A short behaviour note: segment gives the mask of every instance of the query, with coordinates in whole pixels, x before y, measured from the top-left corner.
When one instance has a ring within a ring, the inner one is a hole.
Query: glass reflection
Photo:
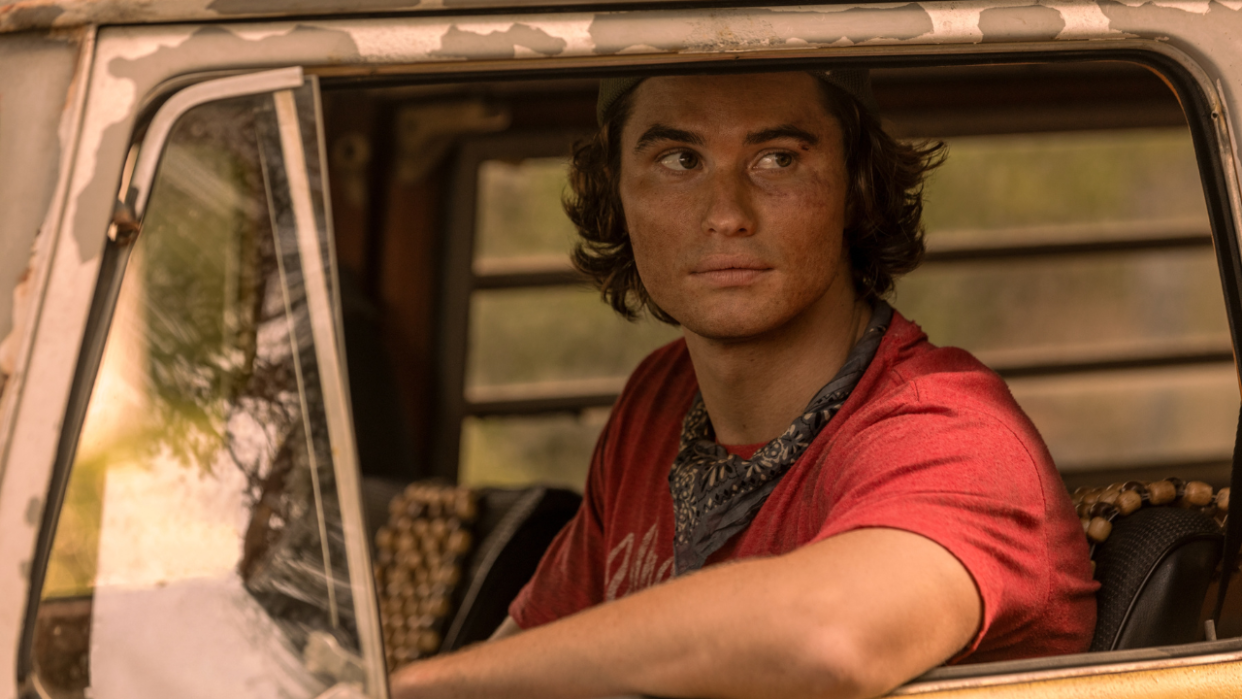
[[[282,166],[261,150],[256,128],[272,116],[270,95],[199,106],[178,122],[163,158],[142,232],[132,252],[77,452],[41,598],[34,659],[39,681],[55,697],[311,697],[340,682],[363,682],[340,512],[296,243],[273,234],[273,215],[263,170]]]

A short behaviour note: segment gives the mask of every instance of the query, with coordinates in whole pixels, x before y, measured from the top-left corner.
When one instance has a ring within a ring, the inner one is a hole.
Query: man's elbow
[[[896,687],[906,678],[895,675],[884,660],[885,654],[853,630],[829,626],[810,631],[810,640],[802,646],[803,651],[798,659],[799,673],[805,679],[806,697],[842,699],[857,699],[879,696]]]

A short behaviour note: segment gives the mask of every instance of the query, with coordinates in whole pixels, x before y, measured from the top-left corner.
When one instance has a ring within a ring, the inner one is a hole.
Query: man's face
[[[810,318],[836,304],[853,305],[855,296],[844,241],[847,176],[840,126],[825,108],[816,79],[804,73],[781,74],[648,78],[632,94],[631,114],[622,131],[619,190],[640,277],[653,300],[693,334],[724,341],[757,337]]]

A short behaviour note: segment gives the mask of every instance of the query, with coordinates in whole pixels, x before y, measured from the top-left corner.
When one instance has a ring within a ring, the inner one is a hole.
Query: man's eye
[[[658,162],[669,169],[681,171],[694,169],[699,164],[699,160],[696,154],[688,151],[679,151],[663,156]]]
[[[787,168],[793,164],[794,159],[792,154],[783,152],[765,154],[758,162],[756,166],[759,169],[776,169]]]

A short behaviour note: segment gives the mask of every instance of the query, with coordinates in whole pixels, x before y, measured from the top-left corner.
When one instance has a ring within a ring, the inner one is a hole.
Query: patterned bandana
[[[707,559],[735,534],[747,527],[780,480],[845,402],[870,364],[891,321],[893,310],[886,302],[878,301],[868,326],[839,371],[811,400],[802,415],[794,420],[784,433],[757,451],[748,461],[730,453],[715,441],[715,434],[701,396],[697,394],[684,420],[679,452],[670,470],[669,479],[675,514],[675,568],[678,575],[701,568]]]

